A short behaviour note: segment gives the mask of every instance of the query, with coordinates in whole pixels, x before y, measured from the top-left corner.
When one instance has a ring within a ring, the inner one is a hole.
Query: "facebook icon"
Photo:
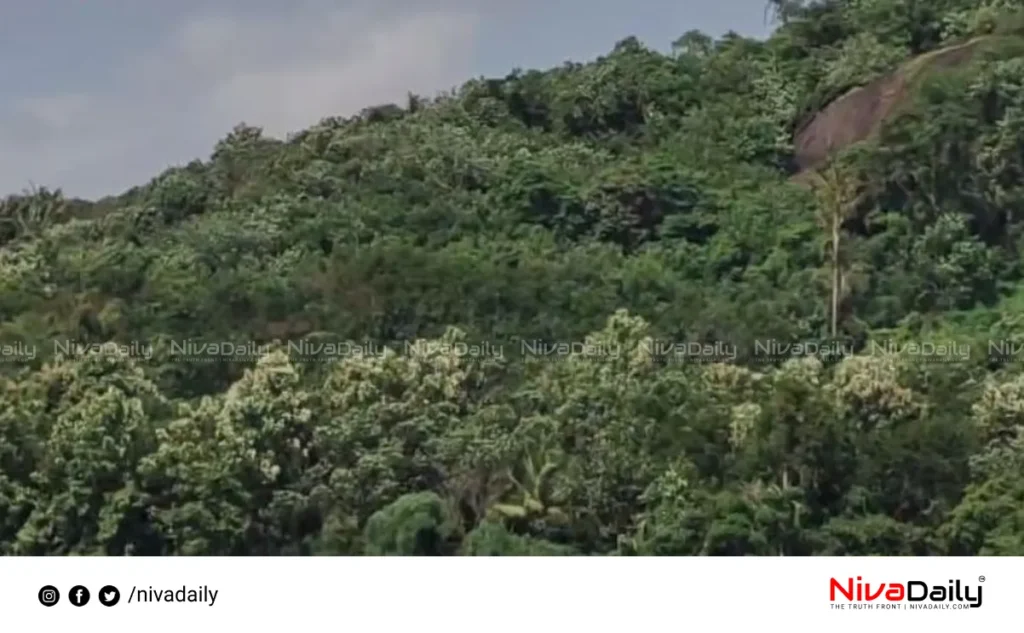
[[[80,607],[86,605],[90,599],[90,592],[86,587],[79,585],[72,588],[69,593],[69,601],[75,606]]]

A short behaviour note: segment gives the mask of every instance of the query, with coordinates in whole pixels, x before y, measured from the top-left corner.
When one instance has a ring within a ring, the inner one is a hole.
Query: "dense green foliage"
[[[282,142],[240,125],[205,160],[168,170],[146,185],[99,203],[64,200],[59,191],[42,189],[6,199],[0,212],[0,554],[777,555],[844,554],[1024,554],[1024,374],[1011,358],[985,355],[985,340],[1015,340],[1024,300],[1019,251],[1024,223],[1024,57],[1010,0],[833,0],[808,4],[778,0],[778,30],[765,41],[687,33],[664,55],[627,38],[597,62],[470,81],[453,94],[368,109],[357,117],[329,119]],[[998,30],[1001,36],[969,65],[929,74],[875,138],[844,153],[808,187],[792,181],[793,135],[810,114],[847,89],[911,64],[917,55]],[[907,353],[877,354],[870,344],[888,340],[956,340],[982,353],[935,363]],[[842,345],[850,354],[758,357],[750,351],[766,340]],[[298,342],[359,344],[367,353],[295,354]],[[243,356],[181,350],[185,341],[250,346]],[[667,342],[701,342],[715,352],[685,359],[663,353]]]

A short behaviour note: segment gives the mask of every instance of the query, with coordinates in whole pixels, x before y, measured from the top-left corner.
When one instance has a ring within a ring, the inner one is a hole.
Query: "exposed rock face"
[[[794,142],[796,166],[800,172],[818,167],[836,152],[867,139],[908,100],[910,84],[922,73],[962,66],[970,61],[986,38],[977,38],[966,43],[930,52],[909,61],[895,71],[868,84],[852,90],[830,103],[796,134]]]

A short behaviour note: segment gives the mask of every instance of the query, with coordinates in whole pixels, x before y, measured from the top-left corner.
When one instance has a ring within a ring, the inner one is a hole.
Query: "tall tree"
[[[843,224],[852,217],[859,199],[859,183],[851,173],[831,162],[827,167],[814,175],[812,181],[818,204],[818,224],[829,236],[829,261],[831,277],[830,324],[830,334],[832,338],[838,337],[840,303],[842,298],[845,275],[849,263],[843,256]]]

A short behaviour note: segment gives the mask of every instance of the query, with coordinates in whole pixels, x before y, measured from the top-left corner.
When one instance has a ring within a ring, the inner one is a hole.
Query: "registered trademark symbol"
[[[979,582],[983,583],[986,581],[986,577],[984,576],[979,576]]]

